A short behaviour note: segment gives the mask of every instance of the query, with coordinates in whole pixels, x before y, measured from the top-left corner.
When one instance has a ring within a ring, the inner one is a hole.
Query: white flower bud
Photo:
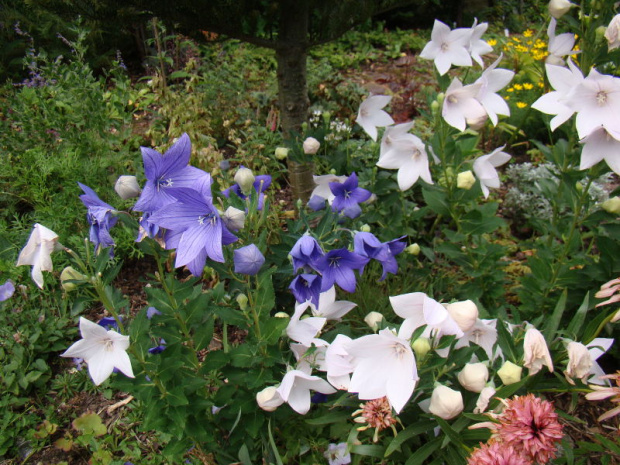
[[[420,251],[421,251],[420,247],[417,243],[413,243],[415,244],[412,244],[406,248],[407,253],[408,253],[415,256],[419,255]]]
[[[415,340],[411,345],[412,348],[417,358],[423,358],[431,349],[431,347],[429,339],[424,337],[420,337]]]
[[[278,407],[284,403],[284,402],[277,390],[277,386],[269,386],[256,394],[256,400],[259,407],[264,410],[270,412],[275,411]]]
[[[504,385],[508,385],[513,384],[521,380],[522,371],[522,367],[519,366],[509,361],[506,361],[497,373],[501,380]]]
[[[459,391],[454,390],[444,385],[438,385],[432,392],[429,410],[431,413],[445,420],[448,420],[453,418],[460,414],[464,409],[464,405],[462,395]]]
[[[279,318],[289,318],[289,315],[285,312],[276,312],[278,313],[274,314],[274,317]]]
[[[61,285],[66,292],[70,292],[76,289],[77,287],[76,283],[68,282],[74,280],[87,280],[87,277],[70,266],[64,268],[60,275]]]
[[[480,393],[485,387],[489,377],[489,372],[487,366],[481,362],[476,363],[467,363],[458,375],[458,380],[462,387],[472,392]]]
[[[611,198],[610,198],[602,203],[601,204],[601,208],[605,211],[612,214],[619,215],[620,215],[620,197],[616,196],[615,196]]]
[[[277,147],[275,150],[275,155],[278,160],[283,160],[287,158],[289,149],[285,147]]]
[[[236,298],[236,302],[237,302],[241,310],[244,311],[247,307],[248,301],[248,297],[244,294],[238,294]]]
[[[243,194],[247,196],[251,193],[255,179],[253,172],[249,169],[245,167],[241,166],[237,171],[234,177],[234,181],[238,184]]]
[[[383,316],[382,314],[378,312],[372,311],[367,314],[364,319],[365,323],[374,331],[378,331],[380,323],[383,321]]]
[[[114,188],[117,193],[121,198],[125,200],[137,197],[141,195],[141,190],[139,186],[137,181],[136,176],[128,175],[121,175],[117,180]]]
[[[318,151],[320,147],[320,142],[316,139],[312,137],[308,137],[303,143],[303,150],[305,154],[310,154],[308,155],[316,154]]]
[[[476,180],[471,170],[468,170],[457,174],[457,187],[461,189],[469,190],[475,184]]]
[[[469,331],[475,324],[478,318],[478,310],[476,304],[470,300],[451,303],[446,305],[446,308],[451,317],[455,320],[460,329],[464,332]]]
[[[226,209],[226,211],[222,215],[222,220],[229,230],[237,231],[243,228],[246,216],[245,212],[241,210],[231,206]]]
[[[558,19],[569,11],[571,7],[575,5],[567,0],[550,0],[548,7],[549,12],[552,17]]]

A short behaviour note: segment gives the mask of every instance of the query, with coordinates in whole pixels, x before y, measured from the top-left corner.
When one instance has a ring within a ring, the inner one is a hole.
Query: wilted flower
[[[0,302],[6,301],[7,300],[12,297],[13,293],[14,295],[15,287],[11,280],[7,280],[4,284],[0,285]]]
[[[129,357],[126,352],[129,346],[129,336],[124,336],[113,330],[109,330],[80,316],[80,332],[83,339],[75,343],[61,355],[62,357],[81,358],[85,360],[88,365],[89,373],[95,384],[100,385],[110,376],[115,367],[130,378],[134,377]]]
[[[478,362],[476,363],[467,363],[458,375],[458,380],[462,387],[472,392],[480,393],[485,387],[489,377],[488,367],[483,362]]]
[[[533,375],[539,372],[544,364],[546,365],[550,372],[554,371],[553,364],[550,353],[543,335],[535,328],[531,326],[526,331],[524,339],[524,366],[529,369],[529,375]]]
[[[139,186],[137,181],[136,176],[130,175],[121,175],[117,180],[114,188],[118,195],[124,200],[137,197],[141,194],[141,190]]]
[[[501,380],[504,385],[508,385],[516,383],[521,380],[522,371],[522,367],[515,364],[510,361],[506,361],[502,366],[497,372],[497,374]]]
[[[78,184],[85,194],[79,196],[80,199],[88,209],[87,218],[90,225],[90,240],[94,245],[96,251],[100,247],[111,247],[115,245],[114,241],[110,234],[109,230],[117,223],[118,219],[114,214],[115,210],[112,206],[102,201],[91,188],[78,182]]]
[[[461,172],[457,174],[457,188],[468,190],[474,185],[476,180],[471,170],[466,170],[468,171]]]
[[[500,188],[500,182],[496,168],[504,164],[510,160],[511,156],[503,151],[504,146],[501,146],[490,153],[479,157],[474,162],[473,167],[473,171],[480,181],[481,188],[485,198],[487,198],[489,194],[489,188]]]
[[[270,386],[265,388],[261,391],[256,394],[256,400],[259,407],[264,410],[270,412],[275,411],[278,407],[284,403],[284,401],[281,397],[277,390],[277,386]]]
[[[438,20],[435,20],[431,35],[431,41],[426,44],[420,55],[421,58],[434,60],[434,63],[440,75],[444,75],[449,70],[452,65],[461,66],[472,66],[472,61],[468,49],[472,35],[473,30],[468,28],[462,28],[451,30],[450,27]]]
[[[616,48],[620,47],[620,13],[613,18],[607,27],[604,35],[608,42],[608,50],[610,51]]]
[[[429,412],[445,420],[448,420],[454,418],[462,412],[464,408],[463,398],[461,392],[450,388],[444,385],[439,385],[433,389],[431,397],[429,409]]]
[[[468,458],[467,465],[531,465],[530,461],[516,451],[515,448],[502,442],[490,442],[486,444],[481,443],[479,447],[474,449]]]
[[[303,150],[305,154],[309,154],[312,155],[317,153],[320,147],[320,143],[316,138],[312,137],[309,137],[304,140],[303,145]]]
[[[500,440],[513,447],[534,463],[545,464],[556,455],[557,447],[563,436],[562,426],[559,422],[552,403],[536,397],[532,393],[524,396],[516,396],[512,399],[504,400],[506,406],[499,418],[500,422],[497,426],[497,434]]]
[[[366,426],[357,427],[358,431],[362,431],[374,427],[375,431],[373,438],[373,442],[377,442],[379,432],[385,429],[390,428],[394,429],[394,425],[397,421],[392,414],[392,407],[385,396],[380,398],[374,399],[360,405],[360,409],[353,412],[352,416],[357,417],[353,420],[357,423],[366,424]]]
[[[474,409],[473,413],[478,414],[482,413],[486,410],[491,399],[495,395],[496,391],[495,388],[491,386],[487,386],[482,389],[476,402],[476,406]]]
[[[356,121],[375,142],[378,134],[377,127],[384,127],[394,124],[394,121],[382,108],[388,104],[392,98],[391,96],[377,95],[371,95],[361,103],[356,120]]]
[[[351,463],[351,456],[347,449],[347,443],[342,443],[336,444],[330,443],[327,450],[325,451],[324,456],[328,459],[329,465],[346,465]]]
[[[53,265],[51,259],[51,253],[63,247],[58,242],[58,235],[49,229],[37,223],[34,226],[27,243],[20,253],[16,264],[17,266],[26,265],[32,265],[32,278],[39,288],[43,288],[44,281],[42,271],[53,271]]]
[[[609,299],[596,305],[598,307],[615,303],[620,301],[620,293],[617,292],[620,290],[620,278],[616,278],[602,285],[599,291],[595,295],[596,298],[601,299]],[[616,313],[610,322],[617,322],[620,318],[620,313]]]
[[[234,272],[247,275],[253,275],[257,274],[264,263],[265,259],[260,250],[254,243],[235,250],[233,253],[234,257]]]

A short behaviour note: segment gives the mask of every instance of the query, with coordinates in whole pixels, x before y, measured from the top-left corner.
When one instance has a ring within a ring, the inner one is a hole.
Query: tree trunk
[[[300,146],[302,142],[299,138],[302,125],[307,119],[309,103],[307,88],[306,71],[308,44],[309,4],[307,0],[285,0],[282,6],[280,21],[280,27],[276,50],[279,105],[283,135],[287,146],[295,145]],[[289,180],[292,188],[293,200],[301,199],[305,203],[315,186],[313,179],[313,166],[312,162],[300,163],[289,160]]]

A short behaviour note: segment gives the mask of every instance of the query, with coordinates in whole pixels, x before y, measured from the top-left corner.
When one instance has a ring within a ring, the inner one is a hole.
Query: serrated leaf
[[[101,419],[98,414],[92,413],[86,413],[81,416],[73,421],[72,424],[73,428],[83,434],[92,434],[95,436],[100,436],[106,433],[107,430]]]

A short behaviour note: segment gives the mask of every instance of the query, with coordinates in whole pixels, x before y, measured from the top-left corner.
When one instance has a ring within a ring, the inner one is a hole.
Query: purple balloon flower
[[[183,188],[197,190],[204,196],[211,196],[210,190],[212,182],[211,175],[199,169],[188,165],[191,154],[191,143],[188,135],[184,133],[163,155],[153,149],[146,147],[141,147],[143,159],[145,176],[147,180],[139,199],[135,205],[133,210],[151,213],[175,201],[174,193],[176,189]]]
[[[258,196],[257,210],[261,210],[264,206],[264,198],[265,196],[263,192],[271,185],[272,179],[270,175],[259,175],[255,177],[253,184],[253,189],[257,192]],[[227,198],[229,198],[231,192],[239,197],[244,200],[248,198],[242,191],[240,186],[238,184],[234,184],[234,185],[227,189],[221,192]]]
[[[395,256],[403,251],[406,245],[403,239],[406,236],[383,243],[371,233],[367,232],[357,232],[354,238],[354,251],[358,254],[379,261],[384,269],[380,280],[384,280],[388,273],[396,274],[398,270],[398,265]],[[363,272],[363,267],[360,271]]]
[[[316,239],[308,234],[301,236],[291,250],[290,254],[292,258],[295,273],[301,268],[308,272],[310,268],[316,270],[315,263],[318,259],[324,255],[325,253]]]
[[[166,342],[164,339],[160,339],[159,344],[158,346],[147,349],[149,353],[155,355],[162,353],[166,348]]]
[[[368,263],[369,258],[360,255],[345,248],[332,250],[322,257],[317,260],[316,264],[317,268],[322,274],[322,280],[321,293],[329,290],[334,284],[338,284],[343,290],[353,293],[356,287],[356,279],[353,270],[361,270]]]
[[[250,275],[254,275],[258,273],[265,261],[265,258],[262,254],[257,246],[251,243],[250,245],[234,250],[234,269],[235,273]]]
[[[97,324],[103,327],[107,330],[113,329],[117,331],[119,330],[118,324],[114,317],[104,317],[99,320]]]
[[[78,196],[88,209],[87,218],[90,224],[90,240],[94,245],[96,251],[99,246],[106,247],[113,247],[115,243],[109,231],[116,223],[119,219],[112,213],[116,210],[107,203],[103,202],[91,188],[78,182],[78,184],[85,194]],[[112,254],[112,250],[109,252]]]
[[[329,185],[331,191],[335,197],[332,203],[332,210],[336,212],[344,212],[345,216],[353,217],[349,215],[355,214],[359,215],[360,210],[358,204],[364,202],[370,198],[371,192],[365,189],[358,187],[358,181],[355,171],[343,182],[330,182]]]
[[[15,291],[15,287],[12,281],[11,280],[7,280],[4,284],[0,285],[0,302],[5,301],[12,297]]]
[[[238,240],[225,226],[212,202],[211,197],[204,196],[198,191],[187,189],[179,189],[175,191],[176,201],[161,208],[150,217],[150,222],[168,230],[165,236],[166,249],[177,249],[175,267],[187,266],[192,274],[196,276],[201,276],[207,258],[224,263],[224,259],[222,247]]]
[[[292,281],[289,287],[298,302],[303,303],[309,300],[313,304],[318,307],[319,300],[319,296],[321,292],[321,285],[322,279],[320,276],[312,274],[300,274]]]

